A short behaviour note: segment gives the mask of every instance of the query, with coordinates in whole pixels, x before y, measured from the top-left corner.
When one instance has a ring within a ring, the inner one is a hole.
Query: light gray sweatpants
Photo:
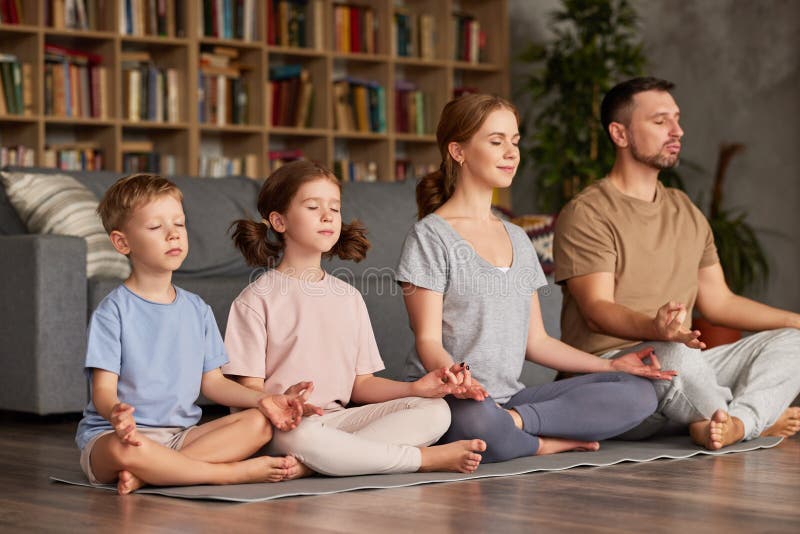
[[[347,476],[384,473],[404,473],[418,471],[421,465],[421,452],[418,447],[428,446],[435,442],[447,431],[451,420],[449,407],[443,399],[409,397],[390,401],[350,408],[304,418],[297,428],[288,432],[276,431],[267,449],[269,455],[292,455],[317,473],[333,476]]]
[[[649,346],[653,347],[663,369],[677,371],[678,375],[670,381],[653,381],[659,402],[658,410],[642,423],[619,438],[626,439],[643,439],[656,433],[670,422],[686,425],[692,422],[710,418],[717,409],[723,409],[743,422],[745,439],[754,439],[775,422],[800,391],[800,330],[787,328],[758,333],[734,343],[702,351],[689,348],[683,344],[666,342],[646,342],[630,348],[607,354],[602,357],[614,357]]]

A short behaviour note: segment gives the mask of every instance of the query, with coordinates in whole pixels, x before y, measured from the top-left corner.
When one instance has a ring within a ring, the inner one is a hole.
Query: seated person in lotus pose
[[[787,408],[800,389],[800,315],[764,305],[732,293],[726,284],[708,221],[683,192],[663,186],[658,179],[659,172],[678,164],[683,132],[679,124],[680,111],[670,93],[673,83],[653,78],[635,78],[611,88],[601,104],[602,125],[616,148],[616,161],[608,176],[583,190],[562,211],[557,222],[555,242],[556,280],[564,285],[562,328],[564,342],[609,359],[646,345],[654,347],[663,365],[679,372],[673,381],[655,383],[659,401],[658,411],[625,437],[640,438],[654,434],[669,421],[687,426],[694,442],[711,450],[758,436],[791,436],[800,429],[800,408]],[[694,305],[711,323],[760,332],[741,341],[703,351],[701,332],[690,329]]]

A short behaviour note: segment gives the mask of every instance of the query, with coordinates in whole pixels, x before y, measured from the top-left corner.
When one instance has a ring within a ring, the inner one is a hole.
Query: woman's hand
[[[461,378],[454,374],[451,369],[444,368],[440,368],[432,371],[412,383],[412,392],[414,396],[429,398],[440,398],[463,390],[463,386],[461,386]]]
[[[611,366],[612,370],[622,372],[655,380],[671,380],[673,376],[677,376],[677,372],[672,370],[662,370],[659,362],[652,347],[648,347],[636,352],[629,353],[617,358],[611,360]],[[643,361],[648,358],[650,359],[650,364]]]
[[[450,370],[455,374],[460,386],[459,390],[453,393],[456,398],[465,399],[470,399],[478,401],[482,401],[489,397],[489,393],[477,380],[472,377],[469,365],[464,362],[452,366]]]

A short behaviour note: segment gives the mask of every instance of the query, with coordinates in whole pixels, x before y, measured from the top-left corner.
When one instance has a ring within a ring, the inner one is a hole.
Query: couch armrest
[[[87,388],[83,370],[85,359],[85,334],[87,319],[86,245],[82,238],[48,235],[0,236],[0,294],[5,305],[0,310],[0,409],[13,410],[44,414],[81,411],[87,403]]]

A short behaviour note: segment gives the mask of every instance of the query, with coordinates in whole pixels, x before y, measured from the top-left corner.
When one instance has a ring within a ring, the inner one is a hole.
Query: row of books
[[[16,56],[9,54],[0,54],[0,116],[9,114],[14,115],[31,115],[33,110],[32,64],[19,62]]]
[[[201,123],[214,124],[221,126],[228,125],[238,125],[249,124],[249,94],[244,72],[250,70],[250,66],[239,64],[238,59],[238,49],[217,46],[200,52],[200,71],[198,75],[198,118]]]
[[[173,175],[177,173],[176,163],[176,159],[174,155],[156,153],[153,141],[129,141],[123,143],[121,147],[122,154],[123,172],[128,174],[132,173],[141,172],[154,173],[162,175]]]
[[[419,90],[413,83],[405,81],[396,81],[395,106],[395,128],[398,133],[410,133],[421,135],[431,132],[433,128],[430,119],[428,110],[428,106],[429,97]]]
[[[386,133],[386,101],[385,90],[377,81],[365,81],[348,78],[343,80],[334,81],[333,85],[334,95],[334,110],[335,126],[338,131]]]
[[[13,146],[0,146],[0,167],[9,166],[19,166],[30,167],[35,166],[36,154],[35,149],[21,145],[17,145]]]
[[[417,15],[404,10],[397,10],[394,14],[392,33],[393,54],[402,57],[418,57],[428,60],[434,59],[435,55],[437,36],[434,17],[429,14],[423,14]]]
[[[303,151],[300,149],[285,149],[283,150],[271,150],[268,152],[269,172],[270,173],[274,172],[283,165],[287,163],[305,158]]]
[[[290,64],[271,67],[269,71],[269,80],[266,93],[268,104],[266,109],[270,110],[270,118],[269,123],[273,126],[306,127],[310,126],[312,116],[313,98],[313,84],[308,70],[299,65]]]
[[[179,121],[179,93],[178,70],[174,68],[159,68],[153,62],[148,52],[122,52],[121,57],[122,78],[123,92],[122,113],[124,118],[130,121],[150,121],[175,123]]]
[[[334,43],[335,51],[349,53],[377,53],[377,20],[374,10],[367,6],[341,5],[334,5]]]
[[[323,45],[324,23],[324,14],[322,0],[268,0],[266,17],[267,43],[272,45],[322,49]]]
[[[45,19],[50,26],[57,29],[100,30],[102,25],[101,21],[105,20],[106,10],[112,7],[102,0],[50,0],[45,3]]]
[[[473,63],[485,62],[486,38],[486,33],[481,28],[480,22],[471,15],[453,13],[453,19],[455,31],[454,36],[455,40],[454,45],[455,56],[454,59]]]
[[[203,0],[201,10],[199,14],[199,30],[201,35],[221,39],[238,39],[252,42],[258,38],[256,28],[257,0]]]
[[[118,0],[119,4],[118,19],[118,30],[120,34],[136,36],[154,35],[168,37],[185,37],[185,32],[183,26],[185,0]],[[109,4],[108,0],[89,0],[99,2],[103,5]],[[83,0],[66,0],[70,2]]]
[[[414,163],[409,160],[400,158],[395,161],[395,177],[396,181],[404,181],[408,179],[418,179],[438,169],[438,164],[430,163]]]
[[[24,22],[23,4],[22,0],[0,0],[0,23],[11,24],[19,24]]]
[[[246,176],[250,178],[258,178],[259,172],[257,158],[255,154],[250,154],[243,157],[235,157],[231,158],[223,156],[201,156],[199,163],[199,176],[206,176],[214,178],[229,176]]]
[[[108,69],[100,64],[100,57],[93,54],[73,50],[50,44],[45,44],[45,71],[44,75],[45,93],[45,115],[63,117],[106,119],[109,115]]]
[[[77,143],[71,144],[45,147],[44,155],[44,167],[57,168],[66,171],[81,170],[86,171],[99,170],[103,170],[103,158],[102,153],[96,145],[92,143]]]
[[[353,161],[346,158],[334,160],[334,174],[343,182],[376,182],[378,178],[378,166],[376,161]]]

